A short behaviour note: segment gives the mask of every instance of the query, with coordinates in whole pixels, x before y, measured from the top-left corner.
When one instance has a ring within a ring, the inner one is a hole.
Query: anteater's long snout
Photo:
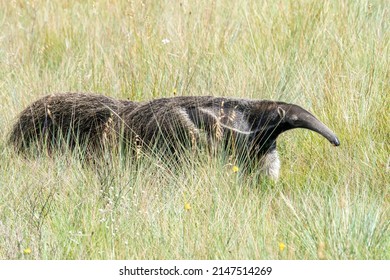
[[[308,129],[314,131],[318,133],[327,139],[331,144],[335,146],[339,146],[340,142],[338,138],[333,131],[311,114],[308,112],[304,113],[306,114],[301,114],[300,119],[300,127]]]
[[[328,140],[331,144],[335,146],[339,146],[340,142],[338,138],[332,130],[319,120],[312,114],[298,105],[290,104],[284,104],[279,106],[286,111],[286,119],[289,124],[291,128],[305,128],[314,131],[318,133]]]

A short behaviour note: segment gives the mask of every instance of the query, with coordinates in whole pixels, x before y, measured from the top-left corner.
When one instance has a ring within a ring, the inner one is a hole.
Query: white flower
[[[164,38],[162,41],[163,44],[165,45],[171,42],[170,41],[168,38]]]

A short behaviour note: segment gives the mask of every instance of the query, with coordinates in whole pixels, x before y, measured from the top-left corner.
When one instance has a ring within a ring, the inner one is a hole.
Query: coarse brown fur
[[[39,149],[45,144],[49,150],[66,144],[67,148],[74,149],[78,144],[91,151],[102,145],[105,140],[112,135],[116,130],[115,126],[118,121],[118,113],[120,109],[126,106],[128,108],[135,107],[136,103],[124,100],[118,100],[101,95],[94,94],[74,93],[67,93],[63,94],[54,94],[46,96],[34,102],[20,113],[18,120],[14,125],[8,141],[13,144],[17,151],[25,151],[32,145],[36,144]]]
[[[295,128],[305,128],[318,132],[336,146],[340,144],[334,133],[310,113],[297,105],[274,101],[241,99],[206,96],[163,98],[141,103],[124,100],[118,100],[101,95],[91,94],[67,93],[46,96],[33,103],[22,112],[14,126],[9,139],[18,151],[26,150],[33,142],[39,146],[45,144],[49,150],[65,144],[68,148],[73,149],[78,146],[84,147],[89,151],[99,151],[107,143],[116,146],[123,144],[139,148],[145,147],[158,150],[162,155],[178,157],[187,149],[195,149],[200,145],[207,145],[212,151],[216,147],[222,147],[224,151],[233,156],[248,170],[255,167],[274,179],[278,177],[280,163],[276,149],[276,139],[282,132]]]

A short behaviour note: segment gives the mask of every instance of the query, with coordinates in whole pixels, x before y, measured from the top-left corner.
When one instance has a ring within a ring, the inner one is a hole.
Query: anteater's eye
[[[293,122],[298,120],[298,116],[294,114],[290,116],[290,120],[293,121]]]

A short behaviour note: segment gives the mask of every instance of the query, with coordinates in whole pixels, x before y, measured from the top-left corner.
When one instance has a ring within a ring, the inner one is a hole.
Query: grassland
[[[0,259],[390,259],[390,196],[389,192],[390,158],[389,138],[390,134],[390,4],[386,1],[229,1],[225,0],[213,1],[2,1],[0,5],[0,246]],[[244,180],[219,158],[190,161],[180,174],[151,156],[136,164],[119,162],[98,166],[84,166],[76,157],[65,155],[27,159],[15,154],[6,142],[7,134],[20,111],[34,100],[48,93],[68,91],[96,92],[119,98],[139,100],[178,95],[211,95],[281,100],[298,104],[308,109],[337,133],[342,145],[336,149],[316,134],[303,130],[290,131],[279,138],[279,149],[282,161],[281,179],[275,183],[264,180]]]

